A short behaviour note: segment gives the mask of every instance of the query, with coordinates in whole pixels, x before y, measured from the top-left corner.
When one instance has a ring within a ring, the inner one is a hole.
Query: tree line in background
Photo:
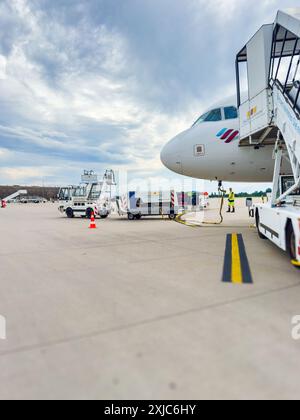
[[[53,200],[57,199],[58,191],[59,193],[59,188],[57,187],[41,187],[33,186],[29,187],[25,186],[0,186],[0,198],[5,198],[14,193],[20,190],[27,190],[29,196],[36,196],[47,199],[48,200]]]
[[[265,191],[258,191],[251,193],[244,192],[238,193],[235,194],[236,198],[241,198],[254,197],[252,198],[259,197],[264,197],[268,194],[272,193],[272,189],[270,188]],[[219,195],[218,193],[214,193],[209,196],[212,198],[219,197]]]

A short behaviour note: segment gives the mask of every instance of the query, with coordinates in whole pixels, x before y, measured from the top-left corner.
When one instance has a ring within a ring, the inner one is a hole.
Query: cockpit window
[[[228,107],[226,107],[224,108],[225,118],[227,120],[231,119],[235,119],[238,118],[238,112],[236,107],[232,106]]]
[[[217,108],[219,109],[212,110],[201,116],[194,124],[194,126],[205,122],[214,122],[221,121],[222,119],[222,113],[221,108]]]

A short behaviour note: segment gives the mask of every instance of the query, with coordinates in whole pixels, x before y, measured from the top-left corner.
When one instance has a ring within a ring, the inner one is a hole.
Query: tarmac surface
[[[0,211],[0,286],[0,312],[7,320],[7,340],[0,340],[0,399],[298,399],[300,395],[300,342],[292,339],[292,317],[300,314],[300,276],[285,254],[270,243],[259,239],[244,209],[238,207],[236,215],[226,215],[224,225],[218,227],[192,228],[173,222],[153,218],[130,222],[116,216],[97,222],[98,230],[88,230],[89,221],[82,219],[68,220],[60,215],[55,204],[43,205],[12,205]],[[231,233],[242,233],[254,284],[222,283],[226,236]],[[216,219],[215,210],[206,212],[208,219]]]

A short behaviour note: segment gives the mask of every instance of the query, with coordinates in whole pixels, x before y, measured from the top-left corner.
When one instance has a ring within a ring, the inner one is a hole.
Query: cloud
[[[41,173],[46,174],[49,169],[50,168],[45,168],[36,166],[38,167],[30,168],[23,167],[15,168],[7,168],[5,167],[0,169],[0,176],[5,177],[11,181],[14,182],[23,182],[24,179],[28,179],[41,180]]]
[[[4,56],[0,55],[0,79],[4,80],[5,78],[6,80],[6,58]]]
[[[85,18],[74,28],[65,27],[61,22],[55,20],[45,24],[40,13],[33,14],[27,2],[14,2],[13,12],[18,16],[26,16],[26,27],[27,39],[16,39],[7,58],[10,84],[2,86],[2,94],[0,100],[14,115],[8,115],[8,120],[13,116],[15,121],[13,127],[5,121],[0,125],[0,139],[3,146],[10,150],[18,150],[24,153],[52,156],[71,162],[115,165],[129,169],[142,170],[162,167],[158,158],[162,143],[184,128],[189,122],[151,108],[139,95],[140,86],[133,71],[127,72],[131,65],[126,40],[115,30],[109,30],[102,24],[98,27],[92,27]]]

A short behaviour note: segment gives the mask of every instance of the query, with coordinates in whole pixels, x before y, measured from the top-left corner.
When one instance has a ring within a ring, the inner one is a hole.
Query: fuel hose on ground
[[[221,188],[223,187],[219,186],[218,192],[221,193],[221,199],[219,211],[220,220],[216,222],[210,222],[212,221],[205,222],[204,220],[203,224],[206,225],[220,225],[222,224],[224,220],[223,213],[224,199],[225,201],[226,190],[225,190]]]
[[[188,212],[185,211],[176,217],[176,222],[182,224],[186,226],[197,228],[198,227],[203,227],[203,225],[220,225],[224,222],[223,211],[224,203],[226,192],[227,191],[223,189],[221,184],[219,184],[218,192],[221,193],[221,199],[220,203],[219,212],[220,220],[215,222],[212,221],[202,222],[202,224],[198,224],[192,223],[187,222],[182,219]]]

